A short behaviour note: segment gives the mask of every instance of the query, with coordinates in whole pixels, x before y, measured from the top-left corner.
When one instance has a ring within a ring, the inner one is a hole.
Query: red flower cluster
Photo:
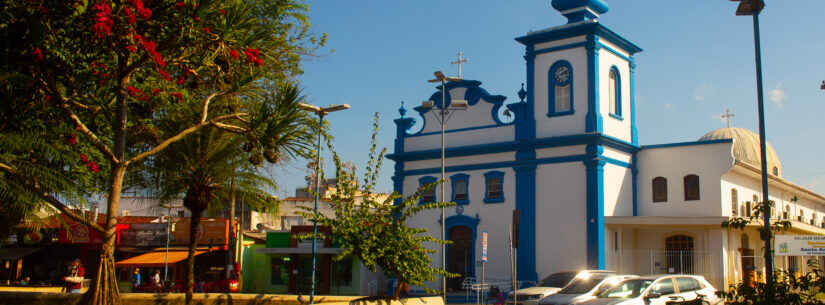
[[[226,16],[226,11],[222,9],[219,9],[219,12],[224,16]]]
[[[99,167],[94,161],[90,161],[87,165],[88,170],[94,173],[98,173],[100,170],[99,171]]]
[[[170,76],[167,72],[162,69],[158,67],[156,70],[162,77],[168,81],[171,81],[171,77]]]
[[[176,3],[176,7],[181,8],[185,6],[185,3],[182,1],[180,1]]]
[[[89,162],[89,161],[86,155],[84,154],[80,154],[80,158],[82,163],[85,164]]]
[[[92,71],[93,75],[97,75],[102,79],[106,79],[110,76],[106,73],[105,74],[106,65],[102,63],[99,63],[93,60],[92,65]],[[100,70],[97,69],[99,68]]]
[[[93,30],[98,38],[103,38],[111,34],[111,27],[113,26],[114,22],[111,17],[111,8],[105,1],[96,3],[93,8],[98,11],[95,14]]]
[[[229,53],[232,58],[236,60],[239,58],[239,54],[236,50],[232,49]]]
[[[132,86],[128,86],[127,90],[128,90],[129,95],[139,100],[144,101],[148,100],[150,98],[149,97],[145,95],[145,93],[141,90]]]
[[[262,66],[263,63],[261,58],[258,56],[260,56],[260,52],[257,48],[253,49],[249,48],[245,48],[247,49],[244,52],[247,57],[247,62],[251,64],[255,64],[258,66]]]
[[[203,27],[202,30],[207,33],[210,33],[210,29],[207,25],[207,27]]]
[[[42,51],[38,46],[32,53],[32,54],[35,58],[35,62],[39,62],[43,60],[43,56]]]
[[[71,145],[73,145],[77,144],[77,135],[75,134],[71,134],[73,135],[68,136],[66,140],[67,143]]]
[[[181,103],[183,98],[182,95],[182,93],[178,92],[172,92],[174,93],[170,93],[170,95],[178,99],[178,103]]]
[[[129,0],[130,3],[134,6],[136,10],[138,15],[145,20],[150,18],[152,15],[151,9],[145,8],[142,0]]]
[[[126,47],[127,50],[132,53],[136,53],[137,52],[137,48],[135,46],[131,45],[130,45]]]
[[[136,23],[136,17],[129,8],[130,7],[124,7],[124,13],[127,15],[129,24],[133,24]]]
[[[152,90],[152,96],[155,96],[159,94],[162,90],[160,88],[156,88]]]

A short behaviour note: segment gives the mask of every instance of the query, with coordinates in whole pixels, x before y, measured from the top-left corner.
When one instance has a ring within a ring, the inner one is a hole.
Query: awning
[[[256,249],[256,253],[269,254],[312,254],[312,248],[298,247],[292,248],[262,248]],[[317,248],[316,253],[321,254],[336,254],[340,253],[345,249],[341,248]]]
[[[16,260],[43,249],[41,248],[0,248],[0,260]]]
[[[168,251],[168,262],[167,259],[167,252],[165,251],[155,251],[146,253],[116,262],[116,267],[163,267],[165,263],[174,264],[187,259],[188,255],[188,251]],[[196,251],[195,256],[208,252],[209,251]]]

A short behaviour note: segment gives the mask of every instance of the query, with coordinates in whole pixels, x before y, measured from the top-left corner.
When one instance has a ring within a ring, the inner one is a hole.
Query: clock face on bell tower
[[[555,74],[555,79],[560,85],[564,85],[568,83],[570,75],[570,72],[568,68],[564,66],[557,68]]]

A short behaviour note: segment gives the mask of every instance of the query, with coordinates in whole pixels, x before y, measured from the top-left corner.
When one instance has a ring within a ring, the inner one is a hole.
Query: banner
[[[128,229],[122,230],[120,232],[120,245],[129,246],[153,246],[162,247],[166,245],[167,233],[167,223],[136,223],[134,224],[129,224]],[[170,235],[170,243],[174,244],[175,240],[173,235]]]
[[[127,225],[129,227],[119,231],[119,245],[126,246],[139,246],[162,247],[166,246],[167,230],[167,223],[135,223]],[[226,246],[228,237],[228,220],[222,219],[205,218],[201,220],[196,235],[199,246]],[[188,245],[189,239],[189,230],[190,222],[188,218],[184,218],[173,222],[169,236],[170,245],[175,246],[183,246]]]
[[[775,256],[825,256],[825,236],[811,235],[775,235]]]

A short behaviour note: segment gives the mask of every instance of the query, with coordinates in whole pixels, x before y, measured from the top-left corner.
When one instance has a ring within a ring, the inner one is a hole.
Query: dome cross
[[[735,116],[734,114],[730,112],[730,109],[726,109],[725,112],[726,113],[719,116],[726,122],[726,127],[729,128],[730,128],[730,122],[732,117],[736,117]]]

